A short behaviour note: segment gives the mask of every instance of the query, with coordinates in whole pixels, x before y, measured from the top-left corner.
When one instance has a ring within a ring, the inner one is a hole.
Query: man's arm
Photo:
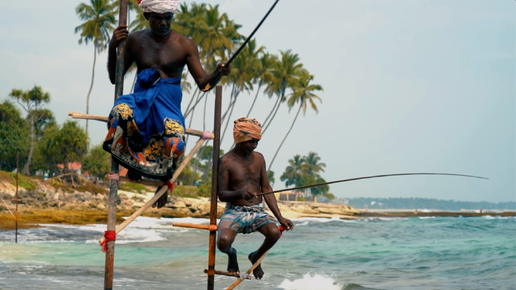
[[[109,77],[112,84],[115,84],[116,72],[117,53],[117,49],[121,41],[128,38],[129,32],[128,34],[127,26],[119,26],[114,30],[113,35],[109,44],[108,53],[108,66],[107,64],[108,69]],[[126,43],[126,48],[124,54],[124,70],[123,74],[125,75],[130,66],[134,61],[128,49],[129,45],[129,39]]]
[[[278,207],[276,198],[274,194],[265,194],[264,198],[269,208],[274,215],[280,223],[282,225],[288,230],[292,230],[294,226],[291,220],[287,219],[282,216],[280,211]],[[263,155],[260,154],[261,158],[261,164],[262,164],[260,172],[260,182],[262,192],[269,192],[273,191],[273,190],[269,183],[267,174],[265,161]]]
[[[196,44],[190,38],[185,38],[185,45],[187,53],[186,62],[187,66],[199,89],[204,89],[208,83],[215,79],[218,71],[223,75],[227,76],[230,72],[230,67],[225,67],[225,63],[219,63],[215,69],[213,73],[207,74],[201,65],[198,50]]]
[[[239,190],[229,190],[229,178],[230,176],[229,171],[230,161],[228,156],[224,155],[219,159],[218,178],[218,188],[217,192],[219,197],[219,200],[223,202],[234,202],[241,199],[250,200],[256,197],[256,193],[252,193],[247,190],[243,189]]]

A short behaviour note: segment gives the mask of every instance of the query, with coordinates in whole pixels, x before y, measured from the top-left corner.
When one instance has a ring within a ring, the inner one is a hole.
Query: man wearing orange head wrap
[[[220,250],[228,255],[228,272],[239,273],[239,268],[237,260],[237,251],[231,246],[238,232],[246,234],[257,231],[265,235],[265,240],[258,250],[249,254],[248,258],[253,264],[278,241],[281,233],[274,218],[265,212],[264,200],[281,225],[290,231],[294,227],[292,222],[281,215],[275,196],[272,194],[257,196],[257,193],[273,191],[268,180],[265,162],[263,155],[255,150],[261,137],[261,125],[256,119],[240,118],[235,121],[233,134],[236,145],[233,149],[220,158],[218,177],[218,195],[220,200],[226,203],[226,208],[220,220],[219,225],[217,246]],[[253,272],[256,279],[261,279],[264,274],[260,264]]]

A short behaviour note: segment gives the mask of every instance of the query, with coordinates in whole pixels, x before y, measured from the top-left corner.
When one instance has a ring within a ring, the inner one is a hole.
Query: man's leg
[[[235,231],[223,226],[229,221],[222,221],[219,225],[218,235],[217,240],[217,246],[220,251],[228,255],[228,262],[227,271],[231,273],[235,273],[239,274],[239,268],[237,260],[237,251],[231,246],[237,234]]]
[[[248,257],[250,261],[254,264],[263,254],[273,247],[280,237],[281,233],[278,227],[275,223],[270,222],[260,228],[257,230],[265,236],[265,240],[257,251],[250,253]],[[260,264],[254,269],[253,274],[256,279],[261,279],[264,275],[263,271]]]

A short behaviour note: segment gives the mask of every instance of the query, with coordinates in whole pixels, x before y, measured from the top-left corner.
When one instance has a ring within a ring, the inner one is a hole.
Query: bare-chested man
[[[124,57],[124,75],[133,62],[137,65],[138,80],[133,94],[121,96],[115,103],[109,116],[108,131],[104,144],[104,149],[112,154],[112,157],[129,170],[129,177],[133,180],[140,180],[142,176],[165,181],[171,178],[178,159],[183,154],[185,147],[185,125],[181,109],[182,93],[180,85],[182,72],[186,64],[193,78],[200,89],[205,89],[206,85],[216,77],[215,73],[207,74],[201,65],[196,44],[190,39],[170,29],[173,13],[179,8],[179,0],[142,0],[138,3],[144,11],[144,16],[149,22],[150,28],[129,34],[125,25],[116,28],[109,46],[108,57],[108,71],[111,82],[115,84],[116,64],[116,50],[122,40],[127,39]],[[215,70],[227,76],[231,70],[220,63]],[[165,193],[153,206],[162,207],[168,201]]]
[[[281,233],[273,218],[265,212],[263,198],[279,223],[288,230],[292,230],[294,226],[291,220],[282,217],[275,196],[271,194],[257,197],[257,193],[272,191],[267,175],[265,161],[262,153],[254,152],[261,137],[261,127],[258,121],[254,119],[241,118],[235,121],[234,133],[235,147],[219,159],[218,194],[220,200],[227,203],[224,213],[220,220],[219,225],[217,246],[220,250],[228,255],[228,272],[239,273],[239,268],[237,260],[237,251],[231,246],[238,232],[246,234],[256,231],[262,233],[265,237],[263,244],[254,252],[249,254],[248,258],[253,264],[278,241]],[[264,274],[260,264],[253,272],[256,279],[261,279]]]

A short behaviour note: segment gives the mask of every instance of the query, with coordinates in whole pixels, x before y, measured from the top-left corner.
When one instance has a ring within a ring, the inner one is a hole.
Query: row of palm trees
[[[268,52],[264,46],[259,46],[253,38],[248,44],[232,62],[230,76],[222,79],[221,83],[230,93],[230,98],[226,109],[222,116],[223,131],[221,138],[225,136],[235,106],[244,92],[249,94],[256,92],[246,115],[250,115],[260,95],[274,100],[274,104],[266,118],[262,123],[263,129],[261,133],[265,134],[275,118],[281,106],[286,104],[289,110],[297,106],[297,112],[290,127],[269,164],[269,168],[273,165],[275,158],[295,124],[301,110],[305,115],[308,107],[318,112],[316,101],[323,101],[316,93],[323,90],[322,85],[312,84],[314,76],[308,72],[300,61],[300,57],[290,50],[283,50],[277,55]],[[179,33],[191,38],[197,44],[201,61],[207,71],[212,71],[218,62],[228,60],[232,53],[246,38],[237,32],[241,26],[230,19],[226,13],[220,13],[218,5],[209,5],[202,3],[191,3],[190,5],[182,4],[174,17],[172,28]],[[95,64],[97,54],[105,50],[109,42],[109,38],[115,26],[119,3],[115,0],[90,0],[90,4],[82,3],[76,7],[76,13],[83,23],[75,28],[75,32],[80,34],[79,44],[92,42],[94,46],[94,56],[91,85],[87,97],[86,113],[89,113],[89,98],[93,84]],[[204,98],[204,111],[206,111],[206,93],[197,88],[191,93],[192,85],[189,83],[186,70],[183,76],[182,89],[193,96],[184,111],[185,119],[190,127],[196,109]],[[136,14],[135,20],[129,21],[129,27],[132,31],[148,28],[148,24],[135,0],[129,0],[129,10]]]

